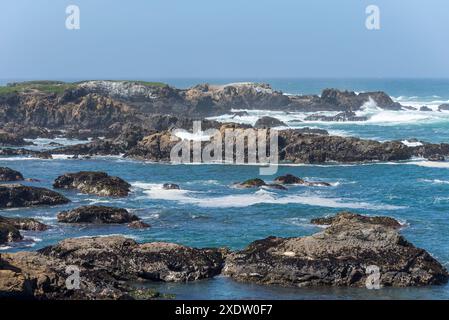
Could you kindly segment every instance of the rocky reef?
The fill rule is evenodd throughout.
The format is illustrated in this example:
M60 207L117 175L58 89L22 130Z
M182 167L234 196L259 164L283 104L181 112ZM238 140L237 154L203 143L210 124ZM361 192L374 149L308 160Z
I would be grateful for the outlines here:
M8 184L6 185L0 185L0 208L13 208L34 206L41 205L56 205L65 204L71 201L64 196L54 191L43 188L27 186L19 184Z
M407 241L398 231L399 223L390 218L378 217L366 217L350 213L341 213L335 217L314 221L331 225L323 231L310 236L298 238L285 238L271 237L251 243L248 247L240 251L231 253L227 257L223 273L239 281L299 287L314 286L341 286L364 287L370 279L372 265L379 271L379 285L399 287L443 284L448 281L449 275L446 269L428 253L424 249L417 248Z
M58 221L64 223L75 223L79 224L83 223L96 224L120 224L129 223L140 220L136 215L129 213L126 209L104 206L89 205L91 206L84 206L67 211L60 212L57 216Z
M139 280L187 282L212 277L220 273L223 263L223 252L218 249L195 249L176 244L159 242L139 244L132 240L117 236L75 239L67 239L54 246L48 247L36 252L23 252L12 254L1 254L0 259L0 297L9 297L35 299L134 299L133 293L136 289L126 283ZM79 271L80 279L79 287L69 287L66 282L75 267Z
M6 217L0 216L0 244L15 242L23 240L23 236L21 235L20 230L39 231L46 231L49 227L35 219L30 218L10 217Z
M131 284L143 281L184 282L210 278L222 274L238 281L251 282L262 284L300 287L313 286L337 286L364 287L371 279L373 266L378 270L378 285L401 287L445 284L449 278L447 270L426 251L412 245L399 232L401 226L394 218L365 216L344 211L336 216L313 219L313 223L329 225L324 231L302 238L285 238L271 237L253 242L245 249L233 252L223 248L212 248L196 249L177 244L160 242L140 243L118 236L66 239L53 246L47 247L35 252L0 254L0 297L39 299L134 299L136 288ZM68 287L67 281L75 268L80 274L80 283L78 288Z
M0 167L0 182L4 181L2 182L9 181L7 182L15 181L19 181L24 180L24 179L23 175L19 172L10 168L6 167Z
M106 173L102 172L94 172L82 171L84 172L72 173L67 173L58 177L55 181L53 185L54 188L69 189L76 189L84 193L102 196L118 196L120 197L127 196L130 191L131 185L119 177L110 176Z

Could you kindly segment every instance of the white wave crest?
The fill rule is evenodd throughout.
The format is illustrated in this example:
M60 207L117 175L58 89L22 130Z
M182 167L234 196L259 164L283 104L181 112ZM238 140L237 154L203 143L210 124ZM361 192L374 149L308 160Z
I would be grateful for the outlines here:
M209 197L205 194L200 194L198 198L198 192L194 192L186 190L164 190L160 185L140 183L135 183L132 185L143 187L145 193L150 199L176 201L182 203L195 205L200 207L219 208L246 207L259 204L300 204L323 207L336 208L359 209L384 210L394 210L403 208L403 207L388 205L378 205L362 202L347 202L340 198L326 198L313 195L309 196L295 195L280 196L272 192L262 189L250 194L240 194L215 197Z

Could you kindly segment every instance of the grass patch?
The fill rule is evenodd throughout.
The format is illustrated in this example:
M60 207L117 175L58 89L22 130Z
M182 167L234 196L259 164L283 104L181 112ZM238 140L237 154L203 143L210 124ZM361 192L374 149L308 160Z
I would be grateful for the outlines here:
M29 82L12 83L5 86L0 86L0 95L8 94L13 93L23 92L35 90L47 93L51 93L62 94L66 90L75 88L76 86L75 84L58 81L27 81Z

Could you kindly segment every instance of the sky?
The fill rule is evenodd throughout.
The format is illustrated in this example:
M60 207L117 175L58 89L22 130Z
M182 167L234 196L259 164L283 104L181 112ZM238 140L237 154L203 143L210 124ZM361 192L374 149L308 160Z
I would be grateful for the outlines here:
M449 78L449 0L199 0L17 0L0 0L0 79L143 79L154 80L168 78L321 78ZM380 8L380 30L369 30L365 27L366 7L373 4ZM80 30L66 29L67 5L77 5L80 10Z

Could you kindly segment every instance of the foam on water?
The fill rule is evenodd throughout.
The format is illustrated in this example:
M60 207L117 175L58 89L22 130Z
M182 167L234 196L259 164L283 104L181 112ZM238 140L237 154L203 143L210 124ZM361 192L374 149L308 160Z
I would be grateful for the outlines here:
M200 207L215 208L247 207L259 204L273 204L277 205L288 204L300 204L323 207L334 208L360 209L377 210L392 210L401 209L404 207L389 205L377 205L364 202L348 202L341 198L327 198L316 195L310 195L306 196L300 195L279 195L273 192L263 189L258 190L253 193L238 194L222 196L208 196L207 193L194 192L186 190L164 190L160 184L139 183L133 183L133 186L144 189L143 193L153 200L163 200L181 202L181 203L195 205Z

